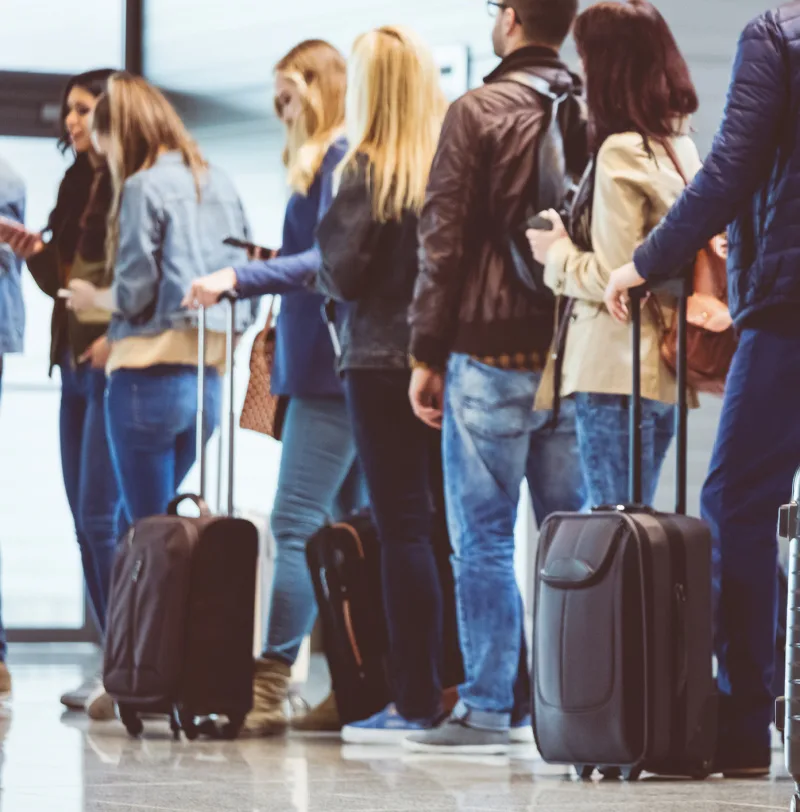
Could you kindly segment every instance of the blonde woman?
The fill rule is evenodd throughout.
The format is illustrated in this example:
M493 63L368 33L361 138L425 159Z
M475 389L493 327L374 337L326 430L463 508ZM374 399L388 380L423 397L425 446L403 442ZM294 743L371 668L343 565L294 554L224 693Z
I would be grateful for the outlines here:
M382 550L383 587L390 641L390 672L395 703L371 718L343 728L343 739L352 743L383 743L401 740L410 732L431 727L442 714L442 596L434 544L434 502L443 507L443 496L434 497L434 482L441 484L440 435L415 418L407 395L410 383L408 310L417 276L417 222L447 103L439 85L439 71L430 53L410 31L385 26L358 38L349 63L346 124L350 148L342 163L340 189L317 235L323 259L318 285L332 298L351 303L340 332L345 389L359 456L365 474ZM445 529L438 534L447 567L448 538Z
M99 291L86 281L72 280L69 307L78 313L98 306L115 312L108 333L111 348L107 366L109 377L106 398L107 423L113 458L128 518L132 521L164 513L196 458L197 365L198 343L195 319L180 304L193 279L226 262L238 260L242 252L222 244L228 235L247 239L248 228L238 195L225 174L208 165L165 96L141 78L122 73L110 78L106 95L98 103L93 120L93 140L107 158L114 183L107 241L107 257L113 257L113 286ZM209 332L206 375L205 430L210 435L219 420L221 386L217 368L224 366L226 313L222 307L209 310L205 318ZM247 325L249 306L239 308L242 329Z
M195 282L186 298L186 305L215 303L224 291L235 288L242 298L281 293L275 363L272 372L272 392L288 400L282 432L283 451L272 520L277 552L270 611L264 653L257 663L253 710L245 725L252 735L270 735L284 731L288 724L284 706L288 694L290 670L298 655L302 639L310 632L316 616L316 605L305 555L306 542L325 522L355 510L364 504L357 467L355 446L330 339L321 315L323 296L308 289L319 269L320 259L314 234L333 197L334 173L346 150L343 127L347 68L341 54L326 42L311 40L294 47L275 68L275 108L286 129L285 163L292 194L286 212L282 247L277 257L232 266ZM301 724L308 728L339 728L335 702L332 697Z

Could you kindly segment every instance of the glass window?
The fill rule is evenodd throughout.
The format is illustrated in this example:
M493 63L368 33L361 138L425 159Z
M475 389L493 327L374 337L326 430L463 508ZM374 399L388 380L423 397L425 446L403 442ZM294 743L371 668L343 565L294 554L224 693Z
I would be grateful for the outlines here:
M67 7L58 0L3 0L0 33L0 70L63 73L74 73L98 67L117 67L123 64L123 41L124 21L122 0L85 0Z
M9 628L82 628L84 619L83 581L78 550L61 474L58 424L60 396L57 370L52 380L48 378L51 300L39 291L26 271L23 280L27 317L25 353L4 357L3 391L0 412L0 563L3 623ZM33 228L42 228L55 201L57 187L70 159L61 155L52 139L14 138L0 138L0 153L24 177L27 187L27 224Z

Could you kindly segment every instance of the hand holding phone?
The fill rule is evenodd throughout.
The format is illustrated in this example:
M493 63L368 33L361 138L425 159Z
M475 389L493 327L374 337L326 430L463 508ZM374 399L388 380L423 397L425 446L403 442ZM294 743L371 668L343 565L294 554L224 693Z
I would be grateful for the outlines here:
M11 219L0 216L0 242L8 245L15 254L25 260L32 255L41 251L44 246L40 233L29 231L23 224Z

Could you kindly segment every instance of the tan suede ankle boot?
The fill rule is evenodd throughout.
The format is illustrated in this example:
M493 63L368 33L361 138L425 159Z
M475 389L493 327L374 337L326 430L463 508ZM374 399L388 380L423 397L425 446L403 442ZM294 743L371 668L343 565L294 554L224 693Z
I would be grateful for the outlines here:
M257 659L255 665L255 671L253 687L253 708L247 716L244 724L243 735L254 737L266 737L283 733L289 725L285 707L288 696L291 671L289 666L277 660Z

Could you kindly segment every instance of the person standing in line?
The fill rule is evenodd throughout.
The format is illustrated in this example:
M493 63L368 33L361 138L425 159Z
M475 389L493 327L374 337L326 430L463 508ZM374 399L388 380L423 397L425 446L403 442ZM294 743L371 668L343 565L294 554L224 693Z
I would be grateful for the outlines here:
M60 437L63 478L80 549L85 583L94 620L99 633L104 636L111 577L118 539L126 527L108 445L104 405L106 381L105 370L109 347L106 335L110 314L96 313L84 321L69 312L59 293L72 278L95 278L105 270L104 225L110 199L110 178L90 140L90 122L98 97L105 91L111 70L101 69L74 76L66 86L61 114L62 135L59 144L64 152L71 148L76 158L61 181L55 207L48 221L49 240L39 233L22 230L7 234L0 228L0 238L6 239L17 256L24 259L38 287L54 301L51 329L50 373L58 365L61 374ZM60 699L69 710L86 710L95 718L112 718L113 704L102 689L101 676L95 673L76 689L66 692ZM87 235L85 216L90 222Z
M578 440L591 505L625 504L629 495L629 402L632 375L630 329L615 322L602 303L610 273L631 258L642 237L653 229L685 187L680 171L691 177L700 167L700 157L689 133L689 116L697 110L698 99L687 65L665 20L651 3L636 0L629 3L603 2L592 5L576 19L574 35L587 80L587 103L593 159L571 213L571 236L555 212L543 212L554 224L553 231L533 230L528 232L535 258L545 266L545 282L557 295L575 299L571 318L566 323L565 345L550 356L536 407L551 408L556 396L573 398L576 403ZM663 327L676 318L674 299L659 294L642 313L642 471L644 504L653 504L661 470L675 430L676 376L660 355ZM555 369L561 364L560 392L554 392ZM698 405L694 391L689 394L691 405Z
M109 376L106 410L113 460L129 522L164 514L197 458L198 336L196 317L181 305L193 281L222 262L242 259L244 252L223 243L228 236L246 240L250 233L242 205L232 182L220 169L208 164L164 95L143 78L120 72L109 79L107 92L98 103L93 117L93 139L110 163L113 192L106 251L114 274L110 288L98 288L85 280L70 280L68 307L78 315L100 307L113 313L108 335L111 346L107 367ZM205 435L209 438L219 423L221 406L220 370L225 371L227 305L206 312ZM243 332L252 321L249 302L237 306L237 332Z
M413 370L409 394L416 414L433 428L442 426L445 479L466 677L460 689L460 701L448 722L436 729L411 734L404 742L412 750L440 753L506 753L510 741L510 725L529 715L529 688L524 652L523 608L514 569L514 529L522 481L526 477L538 522L556 510L577 511L584 507L585 491L577 444L574 403L566 401L557 420L533 407L553 329L553 300L530 293L516 278L507 234L526 218L527 192L536 177L538 138L546 112L540 95L515 77L516 71L532 74L570 94L578 85L557 54L577 14L577 0L489 0L489 11L497 16L492 39L501 63L482 86L453 103L445 120L420 220L421 267L411 311ZM567 123L566 141L568 166L583 167L586 161L582 122Z
M399 741L411 731L433 726L442 716L442 687L454 686L462 679L447 523L437 520L436 510L444 511L440 433L424 425L413 413L407 396L410 379L408 309L418 271L418 218L447 103L440 85L439 70L429 49L409 30L387 25L358 38L348 64L347 127L350 148L341 165L339 190L317 233L323 261L316 285L324 294L349 305L340 332L342 355L340 365L359 458L363 468L380 540L383 590L390 642L390 676L395 701L373 717L345 727L341 737L349 743L382 743Z
M334 172L347 151L343 131L347 65L341 54L325 41L309 40L294 47L275 68L275 109L286 130L285 162L292 194L286 210L282 247L277 256L229 267L194 282L185 300L186 306L213 305L225 291L233 289L242 297L281 294L281 306L276 328L275 364L272 373L272 392L288 402L282 429L283 452L271 524L277 550L266 640L262 657L257 661L254 688L254 707L245 724L251 735L266 736L284 732L289 724L285 708L292 666L297 659L304 637L311 632L317 609L304 551L309 538L330 519L342 517L366 504L352 430L328 332L322 317L323 296L309 289L321 265L314 234L333 197ZM304 729L330 729L339 727L334 695L296 724Z
M729 308L741 338L727 380L721 418L710 468L701 496L701 512L714 538L715 590L719 601L716 634L718 682L721 697L716 770L728 777L761 777L769 774L772 760L770 728L774 713L772 685L775 659L778 547L776 537L776 514L790 493L793 474L800 463L800 423L796 416L800 395L800 234L798 230L800 177L800 1L795 0L748 23L739 41L724 118L703 167L662 222L636 251L633 262L613 271L604 298L609 311L622 323L628 322L627 295L631 288L680 276L710 239L728 229Z
M6 354L22 352L25 326L25 311L21 286L21 275L22 263L8 244L0 244L0 398L2 394L3 359ZM26 200L25 183L6 160L0 158L0 216L10 224L24 225ZM0 701L10 697L12 688L11 676L6 664L7 654L7 636L0 616Z

